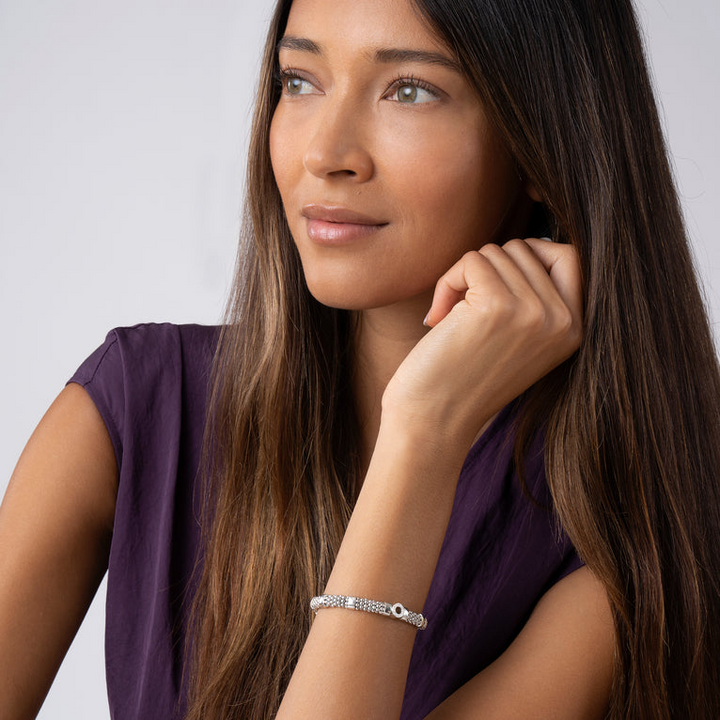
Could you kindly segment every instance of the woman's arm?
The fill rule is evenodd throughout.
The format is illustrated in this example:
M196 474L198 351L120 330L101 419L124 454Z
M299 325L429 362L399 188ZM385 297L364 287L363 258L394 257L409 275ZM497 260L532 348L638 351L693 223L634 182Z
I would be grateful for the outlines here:
M452 508L458 475L470 445L482 426L508 402L576 350L580 339L580 279L574 252L567 246L514 241L501 249L491 245L465 257L439 281L428 322L437 326L416 346L394 376L385 392L380 432L367 475L325 591L329 594L351 595L401 604L420 612L428 592ZM318 613L280 709L279 718L324 717L398 718L416 629L402 622L367 613L325 608ZM530 663L535 660L535 638L553 633L553 622L562 612L564 593L547 595L507 660L492 672L511 683L521 658ZM578 624L583 641L599 636L612 645L612 631L605 624L600 632L594 623ZM594 666L580 672L592 696L605 694L605 675L593 678ZM549 702L557 694L552 685L553 671L550 667L536 691ZM472 684L458 700L470 708L487 690ZM560 646L559 653L574 664L573 652L583 645L579 639ZM579 602L586 587L567 583L572 597L564 606ZM593 584L592 603L602 603ZM508 713L517 698L507 697ZM489 684L500 689L499 680Z
M428 716L428 720L528 720L599 720L606 716L611 683L614 651L614 628L606 593L602 585L587 568L580 568L559 582L542 597L522 631L511 645L496 661L457 691Z
M0 510L0 719L17 720L34 717L40 707L63 657L84 616L107 567L117 488L117 468L111 441L101 417L86 391L72 383L64 389L43 418L27 445L13 474Z

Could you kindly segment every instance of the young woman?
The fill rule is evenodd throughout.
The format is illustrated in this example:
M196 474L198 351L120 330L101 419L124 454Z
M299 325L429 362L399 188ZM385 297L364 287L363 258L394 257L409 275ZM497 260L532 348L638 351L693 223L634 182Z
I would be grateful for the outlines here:
M720 710L718 556L719 371L694 276L630 4L570 0L469 2L296 0L279 3L267 42L249 163L249 216L233 305L224 329L160 326L119 329L85 362L43 420L18 464L0 518L3 582L0 588L0 708L7 717L28 717L36 710L97 583L109 564L107 660L111 708L115 717L280 717L715 718Z

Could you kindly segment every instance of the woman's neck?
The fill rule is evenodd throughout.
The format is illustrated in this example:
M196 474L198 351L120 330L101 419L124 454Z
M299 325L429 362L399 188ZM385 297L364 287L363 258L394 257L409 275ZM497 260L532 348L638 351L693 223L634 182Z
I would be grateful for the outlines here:
M428 330L422 323L432 301L432 294L428 293L390 306L360 311L355 343L355 358L353 378L353 385L360 427L363 470L367 467L375 445L380 425L382 395L389 381L403 360Z

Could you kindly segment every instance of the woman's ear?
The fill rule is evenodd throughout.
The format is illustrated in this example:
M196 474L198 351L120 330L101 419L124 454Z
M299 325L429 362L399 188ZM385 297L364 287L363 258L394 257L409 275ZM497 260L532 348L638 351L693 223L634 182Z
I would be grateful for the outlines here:
M531 199L536 202L543 202L543 199L536 187L532 181L526 178L523 182L524 186L524 190Z

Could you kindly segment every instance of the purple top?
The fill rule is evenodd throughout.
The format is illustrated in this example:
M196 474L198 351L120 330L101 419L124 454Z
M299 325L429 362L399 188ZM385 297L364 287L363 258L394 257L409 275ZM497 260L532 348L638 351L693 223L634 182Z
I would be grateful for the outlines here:
M193 575L199 540L199 493L194 492L204 425L209 371L217 339L217 328L193 325L147 324L113 330L70 380L86 388L105 421L115 451L119 472L119 486L108 574L105 652L110 711L113 718L151 720L181 716L185 705L181 692L182 656ZM472 448L462 469L449 526L423 613L429 618L428 629L417 633L409 671L402 715L403 720L422 718L466 681L492 662L513 640L541 595L560 578L583 565L566 536L558 528L555 515L526 498L512 469L512 410L505 408ZM551 505L540 448L525 463L528 487L541 506Z

